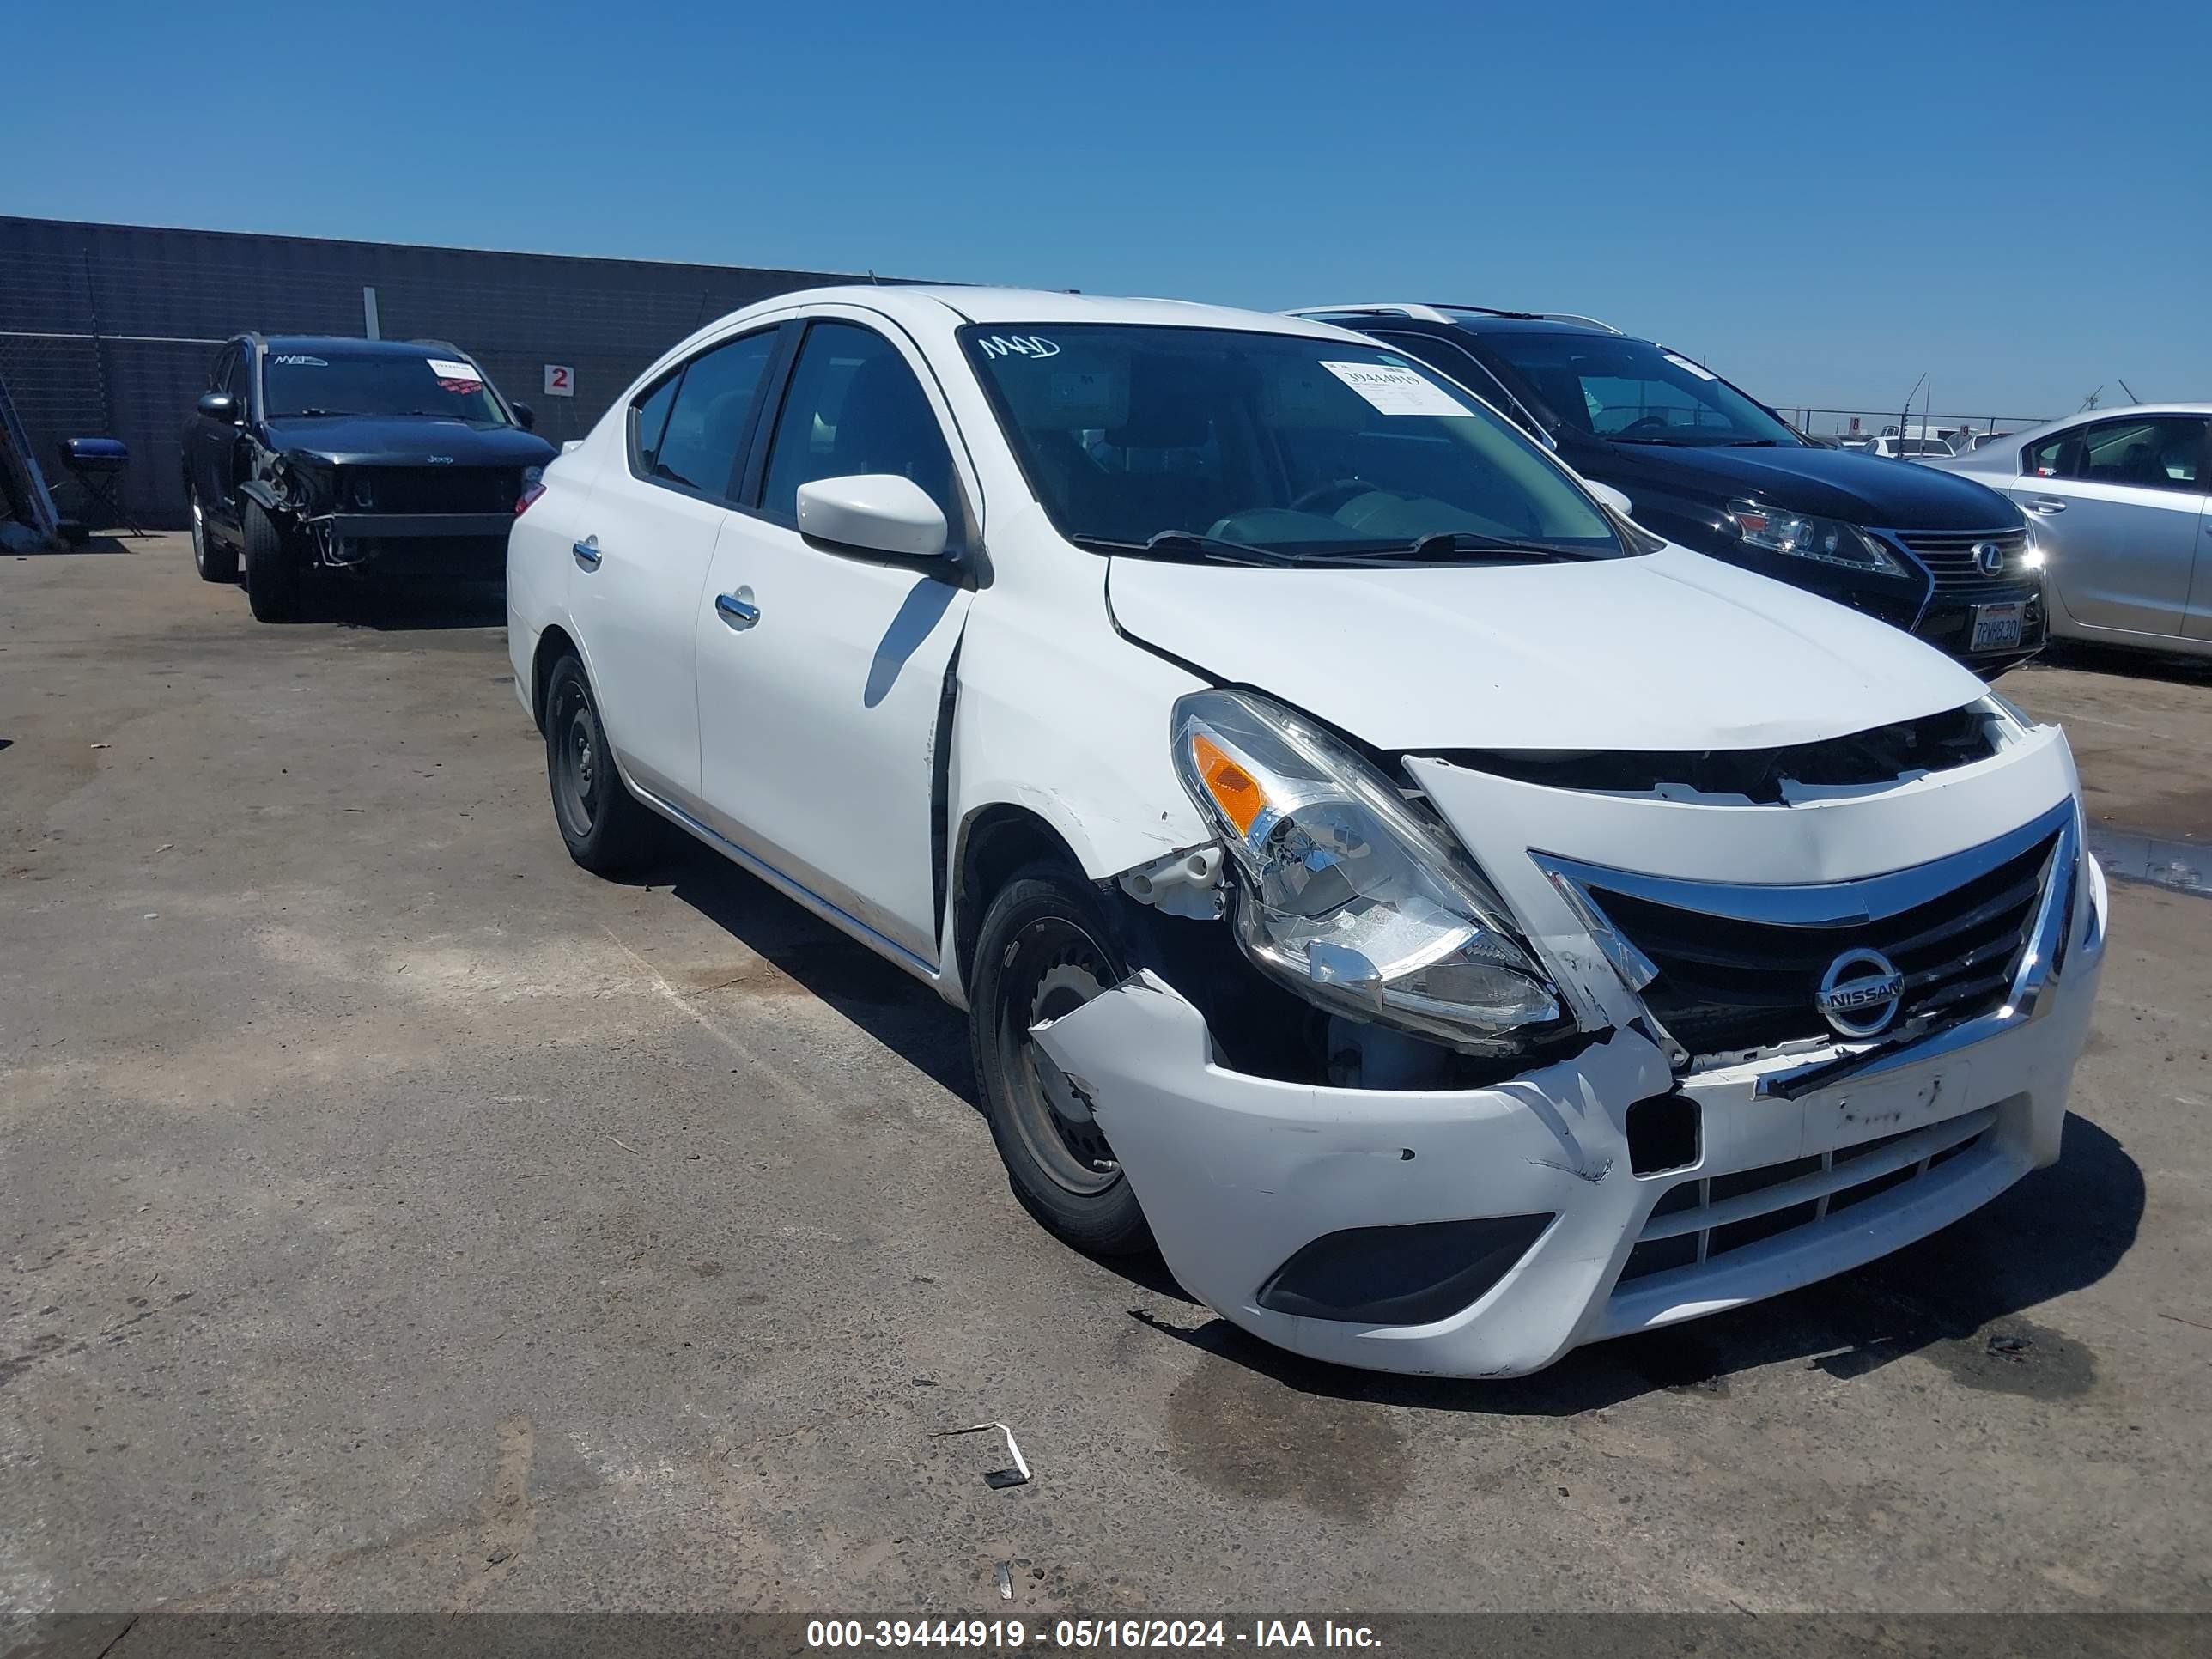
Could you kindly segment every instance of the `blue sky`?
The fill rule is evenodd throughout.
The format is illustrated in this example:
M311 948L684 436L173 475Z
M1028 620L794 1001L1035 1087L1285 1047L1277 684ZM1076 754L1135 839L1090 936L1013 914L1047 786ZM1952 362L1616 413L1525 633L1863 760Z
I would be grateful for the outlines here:
M1592 313L1698 355L1771 403L1893 407L1926 370L1940 410L2057 414L2123 377L2144 398L2212 396L2212 4L1822 1L1742 8L1591 0L1573 6L1223 4L729 5L385 3L357 7L15 3L9 55L54 70L12 80L0 212L1178 295L1267 308L1356 298L1425 298Z

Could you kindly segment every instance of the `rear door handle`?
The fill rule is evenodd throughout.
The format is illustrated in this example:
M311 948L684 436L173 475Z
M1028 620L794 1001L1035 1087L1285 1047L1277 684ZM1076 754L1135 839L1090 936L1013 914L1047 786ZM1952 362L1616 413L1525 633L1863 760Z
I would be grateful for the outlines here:
M735 592L717 594L714 603L717 611L725 620L738 629L750 628L759 620L761 614L759 607L750 600L749 588L740 588Z
M2046 497L2029 499L2025 504L2030 510L2046 514L2055 514L2065 510L2068 503L2063 500Z
M586 570L595 570L601 564L602 556L596 544L596 534L584 539L574 542L572 548L572 553L579 565Z

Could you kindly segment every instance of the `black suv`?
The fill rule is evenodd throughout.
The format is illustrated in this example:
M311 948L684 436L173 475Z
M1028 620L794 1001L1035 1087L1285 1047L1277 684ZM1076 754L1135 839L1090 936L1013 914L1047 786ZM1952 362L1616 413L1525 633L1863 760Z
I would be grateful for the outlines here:
M242 553L252 611L262 621L285 621L299 613L307 573L316 569L421 577L493 578L503 574L507 537L518 501L556 452L532 432L531 410L504 399L473 358L448 343L246 334L223 346L184 434L183 459L197 567L208 581L234 580Z
M1584 477L1628 495L1636 522L1686 547L1813 591L1906 629L1990 678L2033 655L2045 641L2045 611L2039 563L2019 508L1994 491L1951 472L1814 444L1768 409L1690 358L1585 318L1443 305L1334 307L1297 314L1358 330L1439 369L1522 424Z

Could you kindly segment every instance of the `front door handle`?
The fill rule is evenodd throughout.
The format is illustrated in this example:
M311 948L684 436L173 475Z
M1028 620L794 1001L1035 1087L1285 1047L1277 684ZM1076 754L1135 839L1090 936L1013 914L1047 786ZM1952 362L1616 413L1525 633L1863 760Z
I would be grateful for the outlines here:
M2064 500L2047 497L2039 497L2028 500L2025 504L2030 510L2046 514L2055 514L2065 510L2068 504Z
M597 545L595 534L584 539L574 542L572 548L572 553L579 565L586 570L595 570L601 564L602 556Z
M750 628L760 619L760 608L751 601L749 588L741 587L734 592L717 594L714 603L718 613L734 627L741 629Z

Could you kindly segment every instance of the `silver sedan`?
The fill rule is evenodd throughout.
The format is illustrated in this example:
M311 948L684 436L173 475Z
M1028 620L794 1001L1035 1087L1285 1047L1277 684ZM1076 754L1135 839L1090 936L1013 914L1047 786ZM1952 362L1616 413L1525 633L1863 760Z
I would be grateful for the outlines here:
M2212 403L2149 404L2085 411L1948 459L1929 457L1925 464L1967 475L2011 497L2027 514L2045 564L2051 635L2122 645L2212 656L2212 497L2208 496L2208 464L2212 464Z

